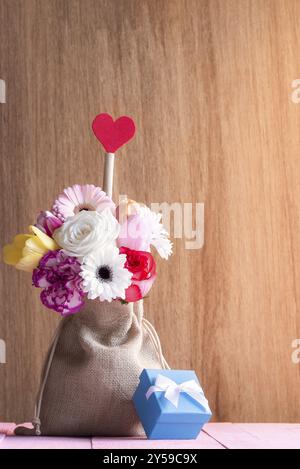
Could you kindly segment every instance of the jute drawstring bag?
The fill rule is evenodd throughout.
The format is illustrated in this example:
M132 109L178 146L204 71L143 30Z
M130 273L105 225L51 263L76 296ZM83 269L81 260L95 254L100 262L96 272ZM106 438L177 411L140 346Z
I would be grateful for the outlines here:
M122 304L118 301L109 302L87 301L85 308L78 314L62 319L47 355L43 369L33 422L34 430L18 427L15 433L55 436L137 436L145 434L134 409L132 398L139 381L139 375L144 368L154 369L169 368L163 356L159 339L154 328L143 316L143 303L141 299L138 303Z

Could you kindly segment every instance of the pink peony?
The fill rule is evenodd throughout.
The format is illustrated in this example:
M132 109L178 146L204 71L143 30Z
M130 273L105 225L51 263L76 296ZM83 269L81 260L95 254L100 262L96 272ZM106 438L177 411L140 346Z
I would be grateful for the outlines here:
M61 250L49 251L41 260L38 267L33 271L32 280L35 286L43 289L40 296L43 304L47 307L54 310L63 316L76 313L80 310L84 303L84 298L85 294L82 290L81 285L82 280L80 275L81 265L79 261L73 257L69 257Z
M142 217L138 214L134 214L129 216L125 222L121 224L121 226L117 242L119 247L127 247L134 250L141 251L150 251L151 235L151 230L148 225Z
M90 211L96 211L100 212L109 207L114 214L115 210L115 204L100 188L90 184L84 185L79 185L78 184L67 188L59 195L52 208L53 213L64 222L69 217L73 216L83 210Z
M51 212L49 211L42 211L38 216L36 225L34 225L49 236L52 237L53 232L63 224L63 222Z

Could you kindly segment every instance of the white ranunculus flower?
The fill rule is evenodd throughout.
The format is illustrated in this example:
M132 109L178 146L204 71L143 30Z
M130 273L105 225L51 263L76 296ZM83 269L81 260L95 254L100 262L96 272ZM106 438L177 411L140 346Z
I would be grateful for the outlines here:
M82 257L102 248L104 246L108 244L112 244L117 237L119 232L119 224L109 208L101 212L93 211L82 211L74 216L67 218L63 225L54 232L53 236L57 243L69 256Z

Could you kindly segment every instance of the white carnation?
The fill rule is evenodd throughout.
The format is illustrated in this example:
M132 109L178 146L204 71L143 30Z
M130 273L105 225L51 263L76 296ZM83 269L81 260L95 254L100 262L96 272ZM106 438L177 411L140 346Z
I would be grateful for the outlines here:
M167 259L172 253L172 247L173 245L169 239L169 234L161 222L162 218L162 214L152 211L147 207L141 205L138 212L145 226L148 230L145 227L145 232L147 232L150 239L150 244L154 246L160 255L163 259Z

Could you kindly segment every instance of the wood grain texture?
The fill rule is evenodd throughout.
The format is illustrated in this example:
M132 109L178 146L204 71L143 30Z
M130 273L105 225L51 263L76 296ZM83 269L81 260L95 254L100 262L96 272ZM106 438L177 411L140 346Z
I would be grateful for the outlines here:
M186 250L184 240L175 239L175 253L169 263L158 261L159 277L145 305L147 315L159 331L166 356L173 368L195 368L211 404L215 420L226 421L297 422L300 418L299 394L300 366L291 362L291 340L300 337L300 157L300 107L290 101L291 82L299 76L300 2L296 0L22 0L0 0L0 76L7 83L7 104L0 105L1 191L1 245L7 243L16 233L24 231L41 209L49 207L56 195L67 185L86 182L102 184L102 152L90 128L93 117L100 112L135 117L137 137L120 151L116 164L115 195L120 193L144 202L205 202L205 244L202 250ZM0 420L23 421L31 418L41 363L58 318L40 306L37 291L31 288L31 277L1 264L1 296L0 337L7 341L7 365L0 365Z

